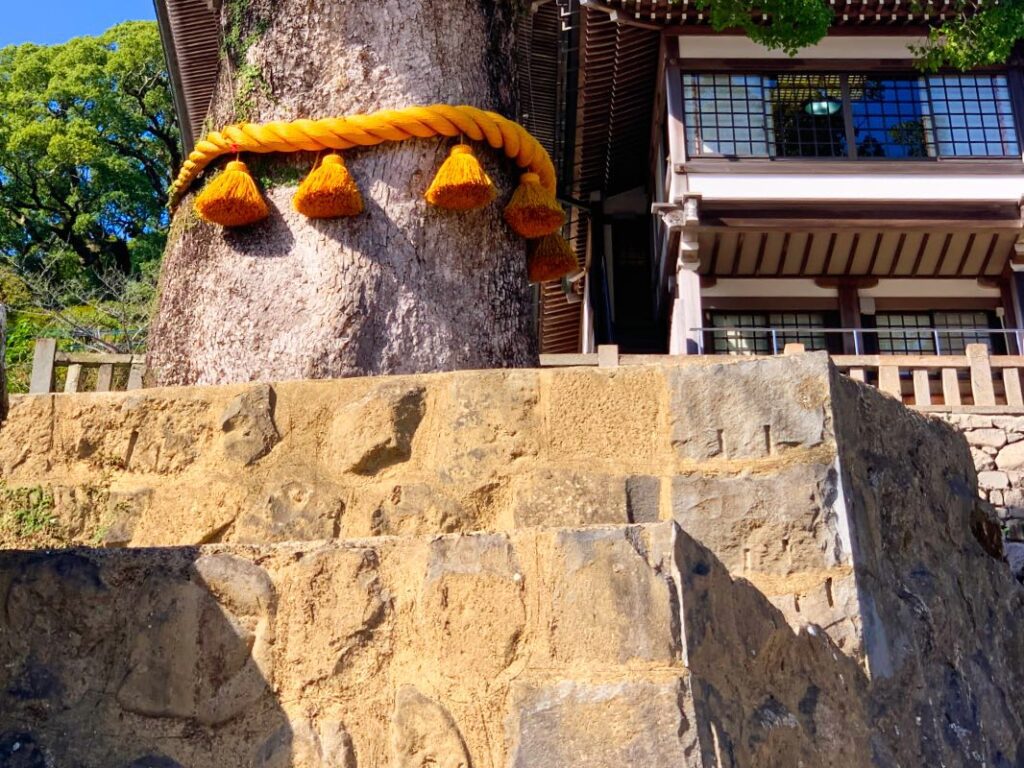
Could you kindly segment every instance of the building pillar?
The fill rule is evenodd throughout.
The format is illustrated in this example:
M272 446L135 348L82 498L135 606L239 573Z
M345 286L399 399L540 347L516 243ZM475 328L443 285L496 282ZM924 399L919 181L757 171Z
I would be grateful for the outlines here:
M837 286L838 294L838 304L841 328L862 329L858 284L854 282L841 281ZM851 355L864 353L863 336L858 341L853 333L843 333L843 354Z
M669 345L669 353L675 355L700 354L703 350L703 333L698 329L703 326L703 318L701 296L701 285L699 271L699 249L696 233L688 232L684 230L680 238L679 254L677 265Z

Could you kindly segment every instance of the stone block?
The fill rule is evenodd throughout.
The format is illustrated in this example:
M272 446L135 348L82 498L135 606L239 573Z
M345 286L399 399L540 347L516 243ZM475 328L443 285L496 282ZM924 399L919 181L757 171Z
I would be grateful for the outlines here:
M551 458L557 460L580 460L584 462L605 459L651 460L662 443L662 428L659 420L664 382L661 369L645 365L604 370L579 368L555 370L548 374L547 433Z
M978 447L985 447L1000 448L1007 443L1006 432L1001 429L988 428L990 429L975 429L967 430L964 434L970 445Z
M649 562L647 553L653 547L638 529L619 528L557 531L553 561L558 564L552 574L551 610L554 622L549 634L553 657L563 663L579 662L624 663L632 661L671 664L679 660L681 651L677 629L678 600L670 574L659 561ZM652 526L652 534L662 538L671 536L670 525Z
M991 418L992 426L1009 432L1024 433L1024 417L1020 416L999 416Z
M661 489L661 479L653 476L631 476L626 479L626 497L627 511L630 523L646 523L655 522L660 519Z
M688 693L685 680L647 681L633 679L627 682L594 683L568 680L543 684L518 684L513 688L507 730L510 752L507 764L510 768L564 768L568 766L585 766L589 768L622 768L627 765L648 768L676 768L693 764L693 753L697 748L692 708L688 706Z
M762 457L796 447L812 448L826 441L827 388L823 384L828 363L826 355L806 354L786 359L776 358L756 363L745 362L704 367L684 366L668 369L666 373L670 391L670 439L678 456L687 459Z
M220 420L220 427L223 434L222 443L225 454L229 457L240 462L244 465L248 465L266 455L280 439L273 417L275 397L273 389L268 384L261 384L253 387L232 399L221 415Z
M325 459L329 466L358 475L373 475L392 465L408 461L411 455L413 438L425 413L425 390L422 386L393 384L387 383L373 389L361 399L344 407L335 415L329 430Z
M980 472L995 469L995 463L992 456L981 450L972 446L970 450L971 455L976 471Z
M1009 487L1009 479L1006 472L996 471L983 471L978 473L978 481L980 489L991 490L1001 490Z
M629 522L626 480L623 476L547 469L516 478L512 486L512 513L516 527L540 526L547 527L576 527L588 525L623 524Z
M518 460L537 456L542 439L543 424L538 407L540 399L540 377L536 372L518 371L475 372L472 377L453 377L442 389L443 397L439 398L438 434L434 454L427 458L443 480L454 484L481 487L509 474Z
M1001 470L1018 470L1024 467L1024 442L1019 442L1008 445L1001 449L995 459L996 467Z

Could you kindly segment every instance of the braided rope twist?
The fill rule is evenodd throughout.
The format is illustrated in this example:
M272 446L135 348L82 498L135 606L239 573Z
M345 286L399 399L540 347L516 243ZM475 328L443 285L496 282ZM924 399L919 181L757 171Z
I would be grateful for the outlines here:
M260 153L333 150L372 146L385 142L417 138L465 136L474 141L486 141L493 149L500 149L521 168L537 174L543 187L554 195L556 187L555 169L548 153L532 135L519 124L496 113L464 105L411 106L400 110L385 110L363 115L259 124L241 123L210 133L195 146L169 190L169 205L173 209L190 186L209 164L221 156L247 152Z

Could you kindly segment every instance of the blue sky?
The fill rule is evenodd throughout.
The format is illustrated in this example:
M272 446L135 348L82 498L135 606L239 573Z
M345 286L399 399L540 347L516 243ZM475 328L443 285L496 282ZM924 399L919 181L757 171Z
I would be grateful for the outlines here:
M122 21L133 19L155 19L155 13L152 0L0 0L0 47L27 42L46 44L59 43L80 35L95 35Z

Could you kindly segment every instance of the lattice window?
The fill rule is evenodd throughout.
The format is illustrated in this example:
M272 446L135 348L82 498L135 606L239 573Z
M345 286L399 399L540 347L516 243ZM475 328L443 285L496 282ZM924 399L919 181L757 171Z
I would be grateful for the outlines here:
M815 332L814 328L824 328L826 324L823 313L803 312L751 313L715 312L710 314L712 328L728 329L711 331L711 349L716 354L741 355L769 355L782 352L786 343L803 343L808 350L823 350L827 348L825 332ZM771 329L775 330L774 339Z
M752 158L914 159L972 157L1007 158L1021 156L1006 75L878 76L864 73L720 74L683 73L684 121L689 155Z
M982 343L993 349L993 335L984 330L990 326L989 314L983 311L969 312L936 311L931 313L881 313L875 316L877 329L893 329L878 332L878 347L881 354L964 354L967 344ZM965 329L965 333L936 332L937 328Z

